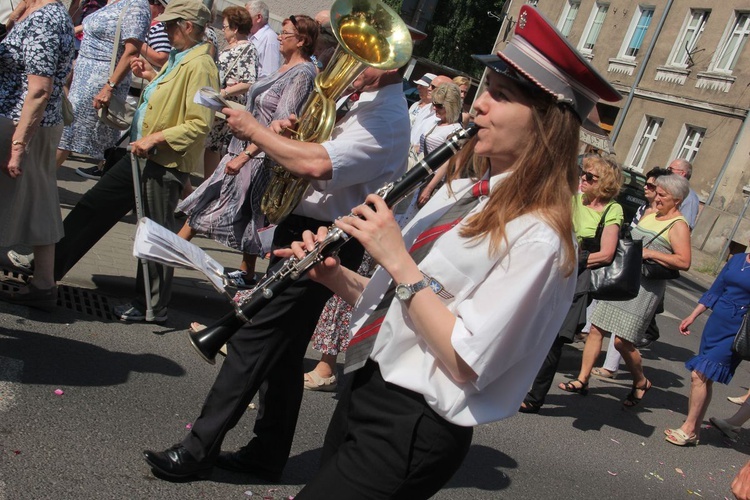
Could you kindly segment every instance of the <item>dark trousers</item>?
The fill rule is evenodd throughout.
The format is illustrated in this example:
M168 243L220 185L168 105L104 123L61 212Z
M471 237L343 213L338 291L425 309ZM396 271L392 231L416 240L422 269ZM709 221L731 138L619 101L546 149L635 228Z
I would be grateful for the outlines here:
M563 346L569 341L558 335L555 339L531 387L524 400L525 402L539 406L543 405L546 397L551 387L560 362Z
M67 273L122 217L135 208L135 199L130 155L126 155L111 168L80 200L63 221L65 236L56 244L54 276L56 281L62 279ZM174 212L183 186L189 174L164 167L151 161L145 161L141 176L144 214L156 222L170 229L175 229ZM172 268L149 262L149 271L154 311L158 312L167 307L171 294ZM136 303L143 310L145 292L141 267L139 264L136 288Z
M224 435L235 426L262 385L259 410L254 427L254 436L245 449L257 459L256 469L278 474L283 470L290 452L303 393L303 361L307 346L325 304L332 295L331 291L303 275L252 318L252 323L244 325L231 338L227 345L228 354L206 399L201 413L182 443L195 459L212 461L219 454ZM314 231L327 222L291 215L276 228L273 244L275 248L287 246L292 242L301 240L301 233L307 229ZM362 261L363 249L356 241L350 241L340 251L339 256L344 267L355 270ZM276 259L271 261L271 269L278 263Z
M295 498L301 500L413 499L428 499L443 487L459 468L469 450L474 428L457 426L440 417L426 404L422 395L384 381L377 364L370 360L364 367L356 371L351 386L342 395L328 429L324 446L321 469Z

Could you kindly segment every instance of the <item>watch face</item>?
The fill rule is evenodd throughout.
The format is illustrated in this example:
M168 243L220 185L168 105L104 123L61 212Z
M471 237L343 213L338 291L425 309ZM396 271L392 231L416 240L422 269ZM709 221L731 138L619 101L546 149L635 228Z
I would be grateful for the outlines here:
M396 297L401 301L405 301L409 299L412 295L412 290L411 292L410 288L406 285L401 284L396 287L395 292Z

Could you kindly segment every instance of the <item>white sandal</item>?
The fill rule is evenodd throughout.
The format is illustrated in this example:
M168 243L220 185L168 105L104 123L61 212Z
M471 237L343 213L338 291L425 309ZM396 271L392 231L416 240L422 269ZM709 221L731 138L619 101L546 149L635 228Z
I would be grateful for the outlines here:
M333 392L337 390L337 382L335 374L326 378L322 377L314 370L313 370L305 374L304 379L304 389L312 391Z

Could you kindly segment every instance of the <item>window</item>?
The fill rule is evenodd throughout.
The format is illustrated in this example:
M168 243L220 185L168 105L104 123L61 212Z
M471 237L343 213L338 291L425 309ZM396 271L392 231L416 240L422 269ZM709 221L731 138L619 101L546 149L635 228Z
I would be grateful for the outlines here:
M639 7L638 11L634 16L630 26L626 34L624 43L621 49L620 57L627 59L635 59L641 47L654 13L654 8L649 8Z
M691 9L674 47L668 65L684 68L692 65L691 55L696 47L698 41L703 32L706 22L709 17L710 11L704 10L693 10Z
M558 23L558 28L563 35L563 36L567 37L576 18L580 7L580 0L568 0L564 7L563 12Z
M631 149L631 158L628 164L631 168L642 172L647 160L648 156L652 149L657 139L662 123L662 119L650 117L644 117L644 123L641 128L640 137Z
M731 72L735 65L750 33L750 14L746 13L736 13L734 22L730 32L726 36L718 52L719 54L713 69L716 71L727 72Z
M584 31L579 48L581 52L590 54L595 44L600 32L609 7L609 5L597 3L592 11Z
M679 152L675 155L679 158L683 158L692 163L697 154L703 140L705 133L705 129L686 125L684 131L684 135L678 144L682 144L679 147Z

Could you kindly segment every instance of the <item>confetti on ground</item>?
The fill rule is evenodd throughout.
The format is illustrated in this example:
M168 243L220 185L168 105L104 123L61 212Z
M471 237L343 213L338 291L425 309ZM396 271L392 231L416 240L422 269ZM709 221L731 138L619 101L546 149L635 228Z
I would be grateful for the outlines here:
M664 481L664 479L659 475L652 472L648 473L655 478L661 481Z
M247 496L252 496L255 494L252 491L248 490L243 493Z
M189 424L186 424L185 428L188 430L192 429L192 423L187 423Z
M645 442L641 442L641 446L645 446Z
M694 495L700 497L702 497L702 495L697 492L692 491L690 490L686 490L689 494Z
M664 462L659 462L660 465L664 465Z
M256 409L256 405L254 403L250 403L248 406L248 409Z
M685 475L681 468L675 468L675 472L676 472L684 477Z
M609 471L607 471L609 475L615 476L619 475L615 472Z
M620 442L612 438L610 438L611 441L617 444L620 444Z
M60 396L64 394L64 391L61 389L56 389L53 393L59 396Z

